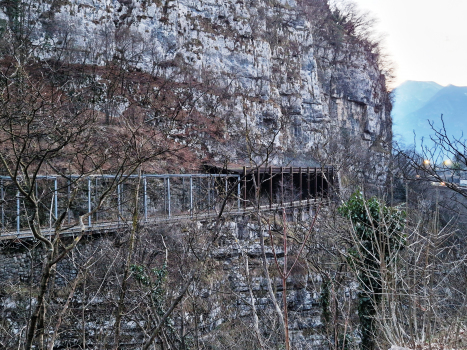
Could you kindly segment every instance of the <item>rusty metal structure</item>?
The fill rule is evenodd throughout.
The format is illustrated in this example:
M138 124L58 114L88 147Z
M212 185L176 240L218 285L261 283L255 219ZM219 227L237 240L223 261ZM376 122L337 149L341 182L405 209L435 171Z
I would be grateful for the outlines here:
M245 208L251 203L271 206L280 203L283 207L286 203L291 202L315 199L331 198L338 190L337 174L333 167L296 167L292 166L288 167L268 166L249 167L245 166L228 166L224 168L211 167L210 171L216 171L222 173L240 175L242 183L241 187L243 207Z

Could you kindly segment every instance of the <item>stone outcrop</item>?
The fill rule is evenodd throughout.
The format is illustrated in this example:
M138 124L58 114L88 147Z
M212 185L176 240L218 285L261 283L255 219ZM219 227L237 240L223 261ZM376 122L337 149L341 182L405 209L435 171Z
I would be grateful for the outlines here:
M343 186L350 177L347 172L354 171L380 186L385 183L391 145L390 103L376 54L356 38L342 30L337 37L327 37L324 32L316 31L316 20L304 1L282 0L219 1L209 0L115 0L111 1L73 0L25 0L26 7L19 1L0 1L0 33L16 36L20 33L28 33L26 40L28 52L40 64L53 66L54 62L66 62L71 69L80 70L99 83L102 92L95 107L108 118L117 118L131 109L127 92L107 94L111 86L99 81L105 70L118 66L126 78L136 80L142 75L154 77L155 82L170 82L173 94L185 91L191 99L190 108L203 116L204 130L190 147L199 159L217 162L246 163L262 163L267 156L269 164L307 166L316 160L325 165L337 165ZM201 339L207 344L219 344L223 336L231 336L230 343L244 349L229 332L223 332L223 325L230 325L253 343L252 320L252 299L262 316L263 330L271 343L281 339L280 328L267 295L266 279L272 279L277 299L281 299L281 284L274 272L274 261L270 248L266 252L271 275L265 277L261 267L261 248L258 241L262 234L252 223L227 222L211 247L205 241L212 232L211 223L190 222L184 227L173 229L169 227L147 233L139 242L138 263L147 270L160 267L164 249L158 236L173 240L167 244L176 257L170 263L173 275L167 285L165 307L181 288L185 272L196 273L200 264L206 272L190 292L190 298L170 326L187 339ZM104 344L112 341L112 332L106 332L113 324L123 261L129 235L120 233L110 239L104 237L81 244L71 258L57 267L55 283L70 286L78 270L88 272L75 257L82 254L96 271L93 283L77 285L69 318L65 321L69 334L59 346L82 346L66 342L78 338L72 325L79 323L88 340ZM321 275L310 270L306 263L289 277L290 328L295 349L324 348L332 337L323 335L327 328L322 322ZM16 332L21 328L19 308L26 314L31 306L23 300L32 300L27 284L36 281L35 274L41 267L41 250L32 246L4 247L0 255L2 264L0 276L13 286L1 290L3 319L8 327ZM127 297L128 309L137 313L146 306L153 290L135 277L133 282L138 288L132 289ZM153 323L142 310L135 318L145 319L138 326L127 320L128 349L142 343L143 332L133 329L151 331ZM70 290L57 288L50 297L62 306ZM209 255L200 263L196 252L209 246ZM251 278L245 275L246 256L251 264ZM347 305L352 305L352 289L346 288ZM329 13L324 1L312 0L319 5ZM221 129L210 129L211 122L220 124ZM88 301L80 300L80 293L88 293ZM174 141L182 144L186 140L173 136ZM151 119L157 128L159 115ZM1 49L2 58L9 54Z
M135 69L180 81L188 78L214 88L200 97L197 109L222 120L224 131L223 140L203 140L202 145L211 158L218 161L241 162L250 158L254 145L259 149L270 144L275 146L271 159L274 164L281 165L291 162L306 166L314 158L324 163L340 165L346 168L361 168L360 159L365 156L365 173L372 182L384 183L391 141L390 105L384 79L377 62L378 58L364 43L340 30L335 22L338 37L328 37L325 31L316 31L314 15L314 6L320 5L325 14L330 11L324 1L261 0L249 1L212 1L190 0L172 1L138 0L98 1L81 0L51 1L32 1L28 9L30 41L34 49L33 54L42 59L59 60L88 65L106 66L109 62L123 60ZM0 7L0 26L17 21L18 12L4 5ZM117 96L110 102L114 114L123 113L127 106L124 97ZM247 137L254 144L245 151ZM256 161L260 161L261 155L256 154Z
M183 304L173 314L165 336L174 337L173 342L179 341L173 330L187 342L193 341L194 332L199 332L200 342L208 348L229 344L232 349L254 348L257 340L252 331L254 314L259 317L261 333L270 344L283 342L282 333L267 287L268 279L280 304L284 287L278 275L273 251L266 228L259 226L254 218L246 216L235 216L216 229L211 221L182 221L176 224L148 225L140 230L133 259L135 266L149 266L155 271L162 266L161 253L165 244L169 253L167 280L161 290L162 306L167 308L172 295L177 293L187 273L200 272ZM127 247L128 234L125 228L109 234L84 238L73 254L59 263L53 277L54 290L50 296L50 313L61 310L67 297L72 293L70 308L64 315L62 327L65 331L61 333L55 348L80 347L83 336L89 349L97 349L101 344L112 344L117 301L120 285L118 279ZM295 266L287 280L287 296L290 338L294 349L328 349L330 340L323 317L323 275L306 267L309 263L304 258ZM29 311L31 288L39 283L39 275L43 251L34 247L33 242L11 242L0 245L0 313L3 327L13 333L24 327L24 317ZM138 271L134 270L129 281L131 287L127 290L126 307L128 313L122 326L122 349L140 349L145 337L143 329L151 329L151 324L145 317L146 301L155 285L138 283ZM203 232L207 235L220 228L218 240L209 247L209 254L200 262L187 247L201 255L204 247L192 236ZM356 300L356 284L339 293L352 303ZM261 234L265 240L265 261L269 271L267 276L262 267L262 250L259 238ZM283 264L284 256L281 244L274 247L279 264ZM0 343L15 344L7 332L0 332ZM294 258L294 245L290 242L289 260ZM72 282L79 281L77 289L70 293ZM307 216L313 213L306 211L300 214ZM356 334L348 328L349 337ZM83 271L87 275L84 283ZM186 262L180 267L180 261ZM235 341L236 336L242 340Z

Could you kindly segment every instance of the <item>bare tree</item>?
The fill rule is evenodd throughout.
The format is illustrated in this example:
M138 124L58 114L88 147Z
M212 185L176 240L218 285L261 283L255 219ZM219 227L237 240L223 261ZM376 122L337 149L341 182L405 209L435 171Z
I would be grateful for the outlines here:
M158 169L157 161L165 157L169 157L190 144L191 132L184 122L200 117L195 112L195 101L191 87L185 84L181 92L167 87L167 81L145 73L131 74L135 57L122 56L121 60L111 63L102 70L104 74L97 74L96 67L83 65L79 70L73 63L57 60L41 61L22 51L13 51L12 55L4 55L0 64L0 174L8 178L24 205L27 221L23 225L29 229L45 253L41 270L39 285L31 300L33 309L24 332L24 348L53 346L61 322L57 322L52 338L48 339L48 327L53 316L50 312L47 299L53 290L57 264L68 258L76 248L87 228L86 220L97 213L115 192L116 188L137 171ZM71 242L61 237L69 228L68 220L72 207L76 207L81 199L83 182L91 175L112 174L102 183L92 209L78 215L80 229ZM42 184L44 175L53 175L60 187L54 189ZM53 193L67 188L70 194L58 205ZM80 285L80 271L75 280L69 282L73 291ZM44 217L49 218L52 229L44 230ZM61 320L69 306L66 302L62 312L55 315ZM128 272L131 252L124 270ZM117 344L119 336L117 331L115 336ZM183 144L176 142L183 137ZM129 54L132 50L122 50ZM106 102L102 104L103 95ZM122 292L126 289L124 282ZM8 42L13 47L12 40Z
M406 149L398 148L395 155L396 163L401 177L408 180L436 183L457 193L463 197L467 197L467 193L464 187L460 185L460 180L465 168L467 167L467 142L463 137L457 138L448 134L444 122L442 114L441 117L442 127L436 128L433 122L429 121L433 133L430 137L430 140L421 144L420 151L413 149Z

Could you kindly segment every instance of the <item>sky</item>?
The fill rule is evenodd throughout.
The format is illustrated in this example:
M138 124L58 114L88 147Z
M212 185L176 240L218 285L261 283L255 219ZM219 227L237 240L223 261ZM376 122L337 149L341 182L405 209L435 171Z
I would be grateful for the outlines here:
M384 46L391 59L394 63L396 78L391 87L396 87L407 80L432 81L442 85L448 85L467 86L467 0L354 0L361 10L368 11L379 21L375 27L378 32L384 35Z

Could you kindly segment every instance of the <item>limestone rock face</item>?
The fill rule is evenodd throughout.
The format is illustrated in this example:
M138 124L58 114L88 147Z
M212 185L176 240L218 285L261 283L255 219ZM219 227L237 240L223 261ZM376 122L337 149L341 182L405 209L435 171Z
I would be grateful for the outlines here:
M368 151L365 170L373 181L380 183L385 182L385 171L392 138L391 132L390 105L384 79L372 51L344 36L339 44L328 38L314 37L313 22L301 1L287 0L224 0L112 0L78 0L60 1L30 1L28 13L34 55L43 59L59 59L81 64L105 66L109 61L123 59L138 70L181 81L189 75L191 79L223 90L217 95L211 91L208 96L216 96L217 107L207 106L206 95L200 96L198 110L214 114L225 122L225 143L205 141L207 151L216 160L241 161L251 158L244 147L246 136L259 148L274 144L276 150L270 156L274 164L286 164L291 161L306 167L312 157L324 163L340 165L358 150ZM14 12L1 4L0 13L0 26L15 22ZM126 107L124 101L117 106L121 109ZM253 158L260 158L258 151Z
M279 265L284 263L284 252L279 243L275 248L268 244L269 236L253 218L239 216L233 220L223 223L217 244L211 246L205 262L199 265L195 263L195 255L182 260L187 266L180 267L178 258L168 259L168 280L163 283L163 298L170 300L173 288L178 291L178 286L184 281L177 272L200 268L203 272L190 291L195 308L176 308L171 323L179 335L185 328L187 340L191 338L195 328L200 330L203 348L223 348L228 343L230 349L246 349L257 340L251 331L253 326L253 315L258 314L260 326L269 344L273 344L280 348L282 333L268 288L270 282L276 300L280 302L284 293L282 281L278 274L274 251ZM57 347L81 346L82 323L77 323L76 319L86 314L86 340L90 349L111 337L117 309L114 294L121 286L110 276L122 274L121 263L111 263L118 256L125 256L128 236L121 233L97 236L89 240L81 240L74 258L67 258L58 263L54 283L56 294L50 298L50 305L60 305L68 294L70 282L79 277L83 261L98 260L88 272L87 291L77 290L73 297L73 307L62 325L67 331L61 333L56 343ZM329 335L325 331L325 322L322 316L323 275L307 268L305 260L301 258L287 279L287 298L290 339L294 350L329 350ZM39 284L40 278L40 267L45 254L43 249L28 251L26 245L12 242L0 246L0 315L10 329L16 331L22 329L25 315L29 313L30 298L29 287ZM191 240L189 232L205 232L213 227L212 223L180 220L177 224L164 223L152 226L147 232L140 231L144 236L134 258L136 262L151 255L151 268L160 269L158 256L163 243L160 238L164 236L171 256L176 257L185 249L184 240ZM154 286L141 286L132 278L126 301L126 310L130 310L123 324L124 349L141 349L141 344L147 337L141 330L146 321L143 315L149 288ZM349 301L355 302L358 284L354 283L337 292ZM269 272L264 274L260 235L264 238L265 262ZM348 327L348 334L354 337L356 333ZM293 251L289 250L289 259L293 261ZM3 331L0 335L2 342L7 332ZM238 340L234 337L240 332L244 332ZM314 213L306 211L306 217ZM109 325L103 329L102 324Z

